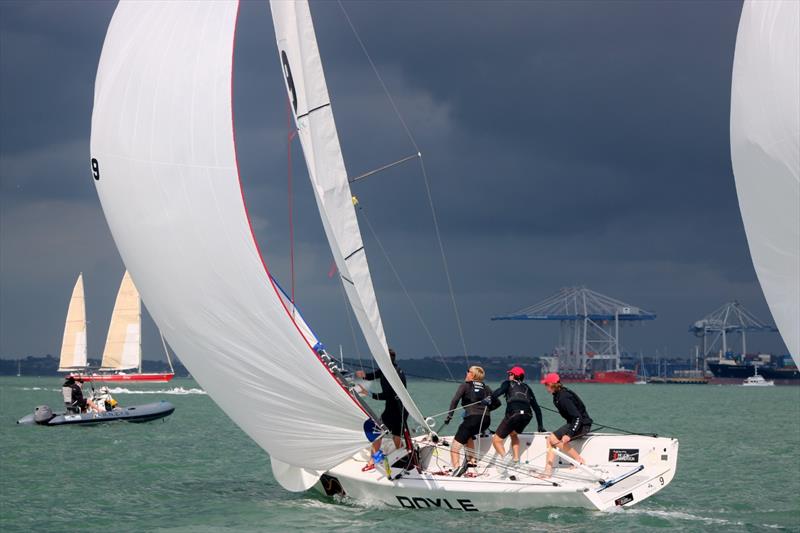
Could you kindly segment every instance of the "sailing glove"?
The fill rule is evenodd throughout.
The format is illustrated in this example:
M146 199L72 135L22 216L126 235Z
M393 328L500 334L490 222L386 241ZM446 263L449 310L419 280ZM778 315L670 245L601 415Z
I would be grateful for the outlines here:
M452 419L452 414L451 414L447 416L444 421L444 425L446 425L450 423Z
M492 402L492 398L493 397L489 396L487 397L486 397L481 400L481 404L487 407L491 406Z

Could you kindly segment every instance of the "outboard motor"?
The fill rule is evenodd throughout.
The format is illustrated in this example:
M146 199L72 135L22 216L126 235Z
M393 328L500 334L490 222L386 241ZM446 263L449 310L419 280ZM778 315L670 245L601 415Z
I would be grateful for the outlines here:
M46 405L37 406L34 411L34 422L37 424L46 425L55 415L50 407Z

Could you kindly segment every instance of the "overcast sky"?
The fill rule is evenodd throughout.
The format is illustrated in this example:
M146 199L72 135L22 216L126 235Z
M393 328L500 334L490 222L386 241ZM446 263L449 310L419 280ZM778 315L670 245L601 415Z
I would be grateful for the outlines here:
M772 321L752 267L737 202L729 151L730 79L740 4L736 2L344 2L346 7L424 156L469 353L486 355L542 355L557 343L557 323L491 322L488 318L537 303L566 286L582 285L658 314L657 320L624 331L623 347L653 355L688 356L696 342L687 327L727 301L737 299L763 320ZM123 266L108 229L87 167L94 75L114 2L20 2L0 1L0 173L3 179L0 218L0 357L59 354L66 308L77 273L84 272L91 358L100 355ZM234 85L238 156L247 202L266 262L285 287L290 284L286 172L286 98L267 5L246 1L239 15ZM411 162L354 185L354 190L442 353L463 354L419 164ZM336 2L311 3L348 172L352 177L415 152ZM337 278L328 278L332 262L296 141L293 157L297 302L321 340L354 356L356 350ZM362 228L389 342L403 358L436 353L363 219ZM777 334L750 336L747 349L787 353ZM143 329L145 357L160 358L156 329L148 320Z

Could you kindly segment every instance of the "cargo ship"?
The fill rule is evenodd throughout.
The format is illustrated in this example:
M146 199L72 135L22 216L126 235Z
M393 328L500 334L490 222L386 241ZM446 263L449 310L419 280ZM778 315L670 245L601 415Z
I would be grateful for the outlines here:
M752 377L755 373L755 366L751 364L742 364L729 360L724 359L721 361L708 361L707 366L714 376L712 383L724 384L729 383L741 384L747 378ZM771 364L765 365L758 365L758 374L762 376L766 380L771 380L778 384L791 384L800 385L800 371L795 367L785 367L781 368Z
M621 369L617 370L597 371L590 374L577 374L569 373L561 374L561 381L567 383L593 383L616 384L631 384L637 382L637 373L632 370Z

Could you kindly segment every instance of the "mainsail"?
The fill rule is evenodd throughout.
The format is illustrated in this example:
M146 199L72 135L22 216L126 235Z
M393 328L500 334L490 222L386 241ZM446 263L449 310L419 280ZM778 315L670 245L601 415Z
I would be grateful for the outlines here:
M278 462L317 471L333 467L368 445L363 426L369 417L325 367L299 329L272 280L252 233L238 176L232 112L232 61L238 2L201 0L193 2L120 2L114 14L103 47L96 80L91 139L92 172L104 212L119 251L159 329L198 382L233 421Z
M423 427L427 425L392 365L353 202L330 101L308 2L271 0L270 4L278 47L279 59L283 69L287 89L317 204L339 274L352 308L372 354L385 376L411 416Z
M739 203L754 267L774 319L796 364L800 364L800 1L745 1L737 34L732 83L730 128L732 161Z
M59 365L59 371L68 371L86 368L87 362L87 341L85 304L82 272L78 277L74 286L69 305L66 319Z
M101 370L125 370L141 368L141 308L139 294L131 278L130 274L126 271L123 277L114 306L101 364Z

